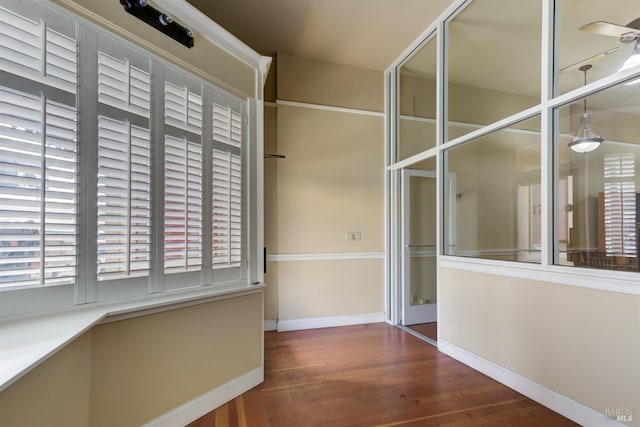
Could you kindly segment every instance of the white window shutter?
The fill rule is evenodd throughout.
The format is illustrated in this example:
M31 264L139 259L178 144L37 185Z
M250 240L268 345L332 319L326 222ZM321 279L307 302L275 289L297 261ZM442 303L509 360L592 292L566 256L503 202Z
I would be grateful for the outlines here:
M242 136L242 115L231 109L214 103L213 108L213 141L239 148L241 148Z
M240 156L226 152L214 149L213 154L213 201L212 212L213 246L212 263L214 269L237 267L241 266L242 248L242 164Z
M201 144L184 139L166 135L165 140L164 227L164 259L165 273L172 273L201 270L202 262L202 177L202 148Z
M127 121L120 121L100 116L98 122L98 280L110 280L131 277L145 276L149 275L151 252L151 143L149 130L132 125Z
M169 125L201 135L202 131L202 123L203 101L202 97L196 93L189 91L187 87L173 84L169 82L165 82L165 123Z
M136 114L146 118L150 118L151 104L151 75L147 72L131 65L127 59L119 59L102 52L98 52L98 101L116 108Z
M19 15L4 8L0 8L0 68L10 73L52 86L71 93L76 93L77 87L77 40L47 27L45 22L41 20L35 21Z
M605 154L604 163L604 213L605 243L606 253L610 255L629 256L636 256L636 197L635 174L635 157L633 153Z
M0 87L0 236L0 287L4 284L72 284L76 282L77 208L77 113L76 108L9 89Z

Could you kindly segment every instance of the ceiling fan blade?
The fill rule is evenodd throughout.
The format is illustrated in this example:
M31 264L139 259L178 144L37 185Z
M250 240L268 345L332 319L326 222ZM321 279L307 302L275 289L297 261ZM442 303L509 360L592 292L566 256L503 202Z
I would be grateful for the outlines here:
M626 27L635 29L638 31L640 31L640 17L639 17L626 24Z
M606 56L618 51L618 50L622 49L622 46L618 46L604 51L590 57L581 60L577 62L567 66L560 68L560 72L568 70L575 69L579 68L581 65L599 60Z
M623 34L630 33L640 33L640 30L624 26L611 23L604 21L594 21L596 22L589 23L579 27L579 30L584 31L595 33L608 36L616 37L620 38Z

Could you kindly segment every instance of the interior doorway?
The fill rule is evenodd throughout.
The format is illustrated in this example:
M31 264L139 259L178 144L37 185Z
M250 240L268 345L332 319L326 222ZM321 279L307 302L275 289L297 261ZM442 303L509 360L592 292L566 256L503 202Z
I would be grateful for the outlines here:
M404 169L402 177L402 243L401 314L400 323L435 341L437 337L437 194L437 176L436 171L409 169Z

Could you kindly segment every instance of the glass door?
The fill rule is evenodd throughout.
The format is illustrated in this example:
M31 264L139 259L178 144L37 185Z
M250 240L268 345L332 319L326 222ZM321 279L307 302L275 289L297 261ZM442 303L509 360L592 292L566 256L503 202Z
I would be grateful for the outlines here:
M401 321L403 325L411 325L437 322L437 249L436 245L437 233L437 218L436 199L437 195L436 172L423 170L404 169L402 180L402 245L403 249L402 262L402 314Z

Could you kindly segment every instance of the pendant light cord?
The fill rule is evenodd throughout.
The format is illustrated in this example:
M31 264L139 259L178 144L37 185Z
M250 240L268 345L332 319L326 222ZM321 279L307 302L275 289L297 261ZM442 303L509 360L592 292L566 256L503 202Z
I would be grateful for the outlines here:
M588 85L587 84L587 72L589 68L585 68L584 71L584 86ZM583 113L586 113L587 111L587 101L586 96L583 101L583 109L584 109Z
M584 72L584 86L588 85L587 84L587 71L591 69L593 65L589 64L585 64L579 68L579 70ZM585 97L583 101L583 112L586 113L587 111L587 98Z

